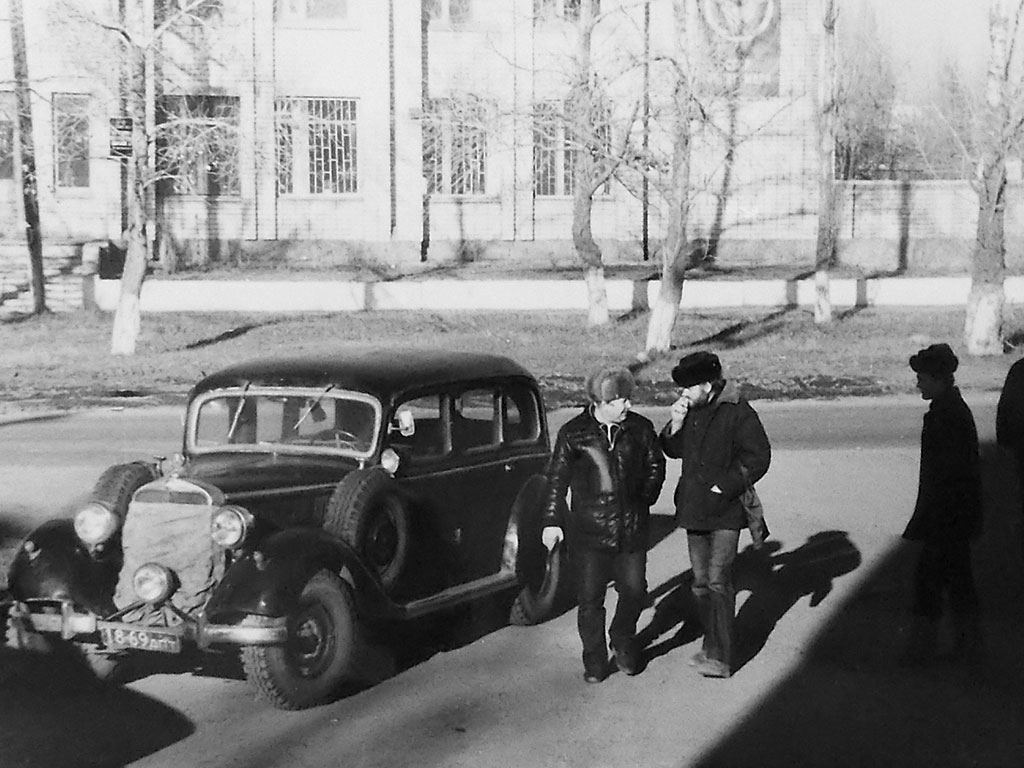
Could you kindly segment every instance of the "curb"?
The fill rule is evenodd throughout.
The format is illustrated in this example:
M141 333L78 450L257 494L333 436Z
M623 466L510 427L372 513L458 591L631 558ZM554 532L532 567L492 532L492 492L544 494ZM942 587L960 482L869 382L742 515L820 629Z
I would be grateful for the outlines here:
M493 310L510 311L563 310L587 311L588 291L584 280L402 280L378 282L343 281L227 280L153 280L144 282L140 299L142 313L177 312L325 312L387 310ZM835 278L830 281L831 301L837 307L900 306L966 306L971 284L970 276L930 277ZM813 307L817 296L813 278L761 280L704 280L686 279L680 307L686 309L753 307ZM660 280L608 279L606 283L609 311L630 311L645 301L649 307L658 295ZM90 306L105 312L117 310L121 280L101 280L96 276L85 278ZM1006 303L1024 303L1024 276L1006 277L1004 288Z

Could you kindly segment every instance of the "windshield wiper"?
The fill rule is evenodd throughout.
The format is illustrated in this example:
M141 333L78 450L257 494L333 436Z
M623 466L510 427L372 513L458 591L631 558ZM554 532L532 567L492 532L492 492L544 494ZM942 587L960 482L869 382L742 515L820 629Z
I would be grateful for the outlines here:
M327 386L307 408L304 413L301 414L299 418L293 426L291 431L297 431L299 427L315 408L319 405L321 401L331 390L335 388L335 384L332 384Z
M245 400L245 396L251 386L251 381L247 381L244 386L233 418L227 436L227 440L230 442L233 437L236 428L239 422Z

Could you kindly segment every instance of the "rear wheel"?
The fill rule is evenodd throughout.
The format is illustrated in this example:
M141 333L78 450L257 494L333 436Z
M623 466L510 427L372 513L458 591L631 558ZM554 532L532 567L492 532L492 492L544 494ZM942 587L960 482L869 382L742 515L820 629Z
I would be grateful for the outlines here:
M560 544L550 552L545 561L543 572L525 584L515 599L510 610L509 620L511 624L523 626L536 624L553 617L558 611L566 573L564 551Z
M542 476L533 476L524 485L516 499L512 514L517 523L519 540L516 567L521 588L514 600L509 612L509 623L516 625L533 625L544 621L556 615L562 606L562 597L567 591L568 574L564 546L559 545L549 552L542 543L541 499L546 482Z
M295 609L288 617L288 640L282 646L248 646L242 649L243 665L248 679L256 688L261 696L280 709L295 710L308 708L329 702L336 696L346 682L353 680L353 664L356 652L357 625L349 588L339 577L329 571L324 570L317 573L306 583Z

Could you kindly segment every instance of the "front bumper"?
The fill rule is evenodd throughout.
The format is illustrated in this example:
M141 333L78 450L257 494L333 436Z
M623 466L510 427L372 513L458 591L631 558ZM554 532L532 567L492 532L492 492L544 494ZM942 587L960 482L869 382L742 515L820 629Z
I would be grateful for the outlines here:
M67 641L95 635L137 638L141 632L177 637L179 649L182 644L194 645L202 649L215 644L246 645L282 645L287 639L286 618L251 617L259 623L246 623L246 618L238 624L218 624L207 622L201 611L195 618L183 617L182 623L172 626L149 626L143 624L102 619L94 614L75 612L72 602L64 600L33 600L26 602L15 602L9 609L9 619L25 630L44 634L56 634ZM118 646L139 650L167 650L167 647L143 647L133 643Z

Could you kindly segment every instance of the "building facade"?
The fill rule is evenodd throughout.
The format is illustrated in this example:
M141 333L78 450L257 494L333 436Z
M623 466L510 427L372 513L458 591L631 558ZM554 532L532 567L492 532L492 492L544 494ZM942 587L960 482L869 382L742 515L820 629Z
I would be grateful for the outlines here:
M177 266L259 256L282 263L331 263L363 259L428 260L487 255L556 260L571 255L575 157L586 145L565 116L570 88L580 66L580 0L208 0L156 0L158 25L186 9L201 11L163 36L154 72L157 120L159 256ZM717 240L762 261L813 252L817 202L814 104L822 29L820 0L689 0L682 20L673 16L674 0L600 0L587 67L607 100L609 117L595 140L611 154L654 157L669 145L663 119L671 66L705 45L741 48L726 91L715 85L722 72L690 55L691 76L706 83L708 99L696 98L704 126L693 138L691 236ZM25 2L36 158L44 239L69 243L120 237L125 221L123 161L111 153L124 138L114 120L125 117L119 43L108 29L118 23L116 0L79 0L70 16L66 0ZM609 261L639 259L654 252L667 227L660 185L623 165L594 195L593 230ZM20 189L15 157L13 72L10 54L0 53L0 242L22 238ZM9 39L9 11L0 9L0 39Z

